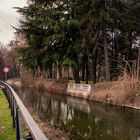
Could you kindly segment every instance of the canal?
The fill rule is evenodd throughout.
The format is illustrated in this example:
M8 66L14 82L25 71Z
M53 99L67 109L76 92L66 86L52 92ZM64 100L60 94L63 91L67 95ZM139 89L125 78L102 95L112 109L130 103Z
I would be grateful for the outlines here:
M55 93L38 93L38 90L36 90L31 88L25 89L27 88L15 88L16 92L19 93L20 98L22 98L25 104L30 104L38 113L43 121L50 121L51 124L57 128L58 127L64 131L68 136L71 140L140 140L140 111L116 106L109 105L101 103L91 102L80 99L70 97L70 96L54 94Z

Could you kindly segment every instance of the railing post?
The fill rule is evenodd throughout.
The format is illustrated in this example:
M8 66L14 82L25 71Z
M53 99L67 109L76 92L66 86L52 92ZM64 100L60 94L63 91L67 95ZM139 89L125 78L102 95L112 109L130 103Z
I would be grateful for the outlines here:
M26 140L33 140L31 133L29 132L30 133L26 136Z
M11 108L12 104L12 95L10 91L8 90L7 96L8 96L9 108Z
M14 129L16 125L15 118L16 120L16 104L14 99L13 97L12 110L11 108L12 112L13 124Z
M16 108L16 136L17 140L21 140L22 138L22 132L21 134L22 131L20 117L20 109L18 108Z

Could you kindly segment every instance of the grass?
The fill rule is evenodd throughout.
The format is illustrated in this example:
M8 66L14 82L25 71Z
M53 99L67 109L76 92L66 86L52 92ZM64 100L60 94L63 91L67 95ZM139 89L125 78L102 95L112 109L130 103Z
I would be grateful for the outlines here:
M0 90L0 140L14 140L16 139L16 135L15 130L12 126L12 119L8 103L6 98L3 92Z

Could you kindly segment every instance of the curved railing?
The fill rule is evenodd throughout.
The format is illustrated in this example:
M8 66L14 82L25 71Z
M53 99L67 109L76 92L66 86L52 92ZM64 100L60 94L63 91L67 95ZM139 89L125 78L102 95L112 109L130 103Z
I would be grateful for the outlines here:
M11 86L10 87L7 83L0 81L0 84L3 89L4 92L8 100L10 108L11 108L11 113L13 117L13 127L15 127L16 131L16 139L19 140L23 140L22 131L22 121L21 117L23 117L28 127L29 134L26 136L26 140L47 140L47 138L43 133L41 130L37 125L26 108Z

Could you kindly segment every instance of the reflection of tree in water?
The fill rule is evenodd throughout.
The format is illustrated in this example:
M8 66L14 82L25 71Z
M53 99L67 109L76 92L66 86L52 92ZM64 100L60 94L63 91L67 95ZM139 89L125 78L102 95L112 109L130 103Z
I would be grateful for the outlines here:
M59 101L57 102L57 106L58 110L57 108L58 111L57 116L56 123L59 123L60 118L61 114L61 102Z
M47 100L46 102L47 104L44 108L42 114L43 114L42 118L46 119L47 118L51 118L52 114L52 108L51 110L52 106L51 100Z
M92 130L91 126L88 126L89 132L84 132L86 133L82 134L78 131L78 135L82 136L80 137L83 138L84 140L88 140L91 136L92 132Z
M62 121L61 125L65 131L65 133L66 131L70 139L74 139L79 140L83 139L87 140L85 139L90 139L91 133L92 133L92 129L88 123L87 118L88 116L85 112L83 116L83 112L82 114L81 111L71 108L71 111L68 112L73 114L71 114L71 119L67 119L67 122L64 124Z
M30 103L39 113L39 114L45 123L46 120L51 120L52 124L61 129L67 133L70 139L75 140L87 140L85 139L92 140L137 140L139 139L140 131L140 112L132 110L123 109L110 106L106 106L105 104L101 104L90 102L82 102L82 100L72 99L65 100L64 98L48 95L44 96L44 95L39 96L35 91L36 90L31 90L31 93L26 93L26 98ZM87 106L89 106L90 111L86 111ZM24 92L19 90L19 92L25 93L25 90Z

